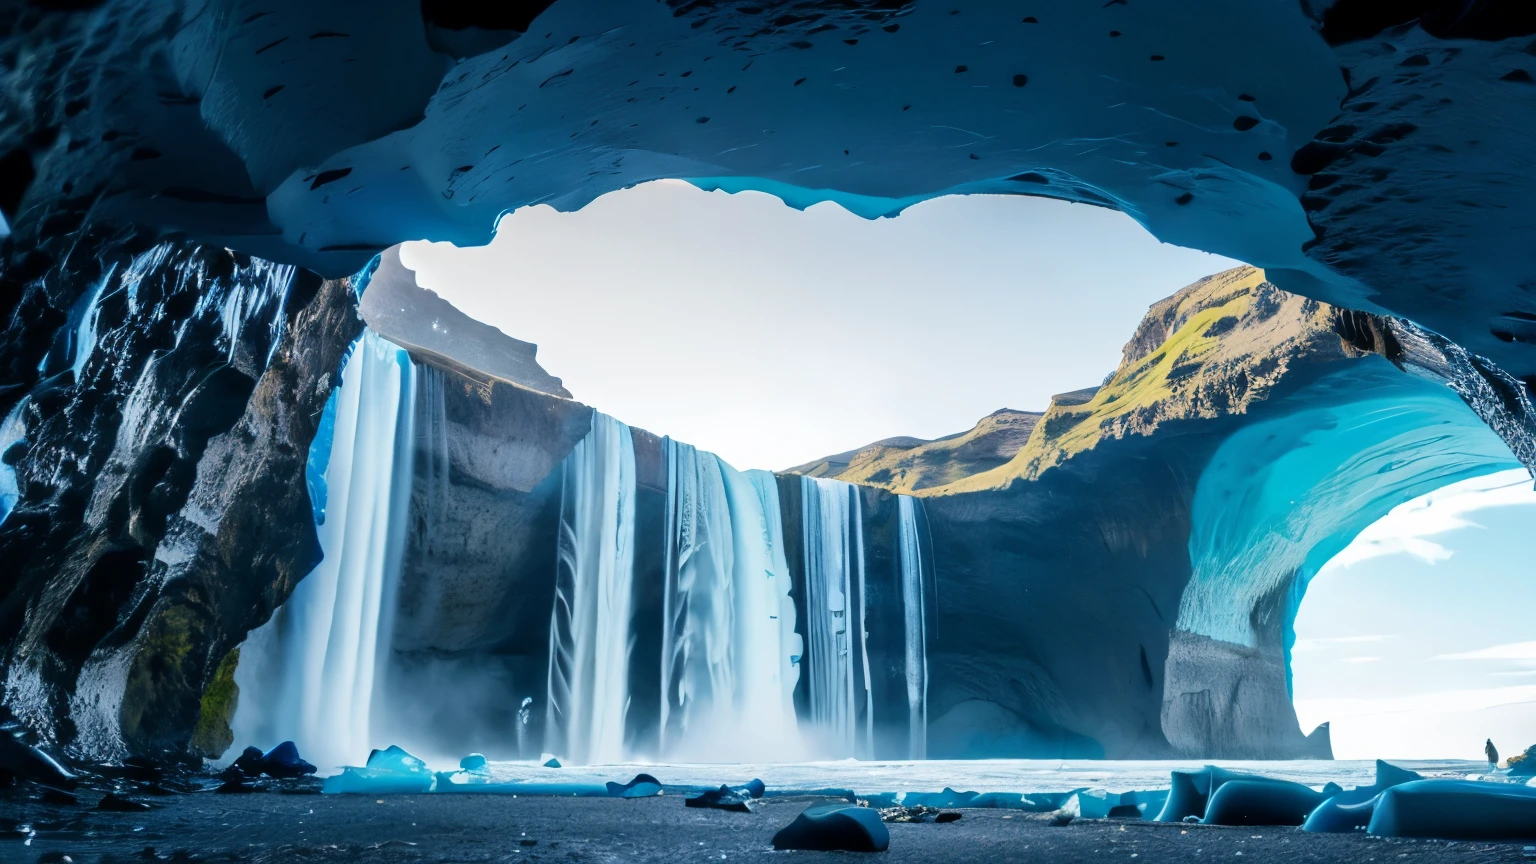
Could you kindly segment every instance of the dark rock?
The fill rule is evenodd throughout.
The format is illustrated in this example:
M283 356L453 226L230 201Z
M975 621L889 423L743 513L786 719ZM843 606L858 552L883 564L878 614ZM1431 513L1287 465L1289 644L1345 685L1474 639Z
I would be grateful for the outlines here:
M925 822L941 813L937 808L921 805L907 806L897 805L887 808L883 808L878 811L882 821L888 823L914 823Z
M241 777L233 777L226 780L213 790L217 794L244 794L260 791L258 787Z
M60 806L74 806L78 805L79 801L75 795L56 789L46 787L38 799L44 803Z
M262 756L260 764L261 771L274 778L283 779L315 774L318 768L301 758L295 744L291 741L285 741L273 748Z
M77 779L44 751L21 740L14 729L0 726L0 771L21 779L63 788L73 788Z
M97 806L98 810L110 812L144 812L151 809L150 805L122 797L113 792L108 792L102 797Z
M264 755L257 747L249 746L244 749L239 757L233 762L231 767L249 776L259 776L263 770L262 766Z
M773 841L774 848L780 850L792 849L822 851L839 851L872 852L885 851L889 845L889 833L876 810L847 804L830 804L810 807L797 816L793 822L775 834Z
M751 796L723 785L719 789L706 791L698 795L685 798L685 806L692 808L705 808L747 813L752 812Z
M1111 807L1108 811L1107 818L1114 819L1140 819L1143 817L1142 810L1133 804L1119 804Z
M962 813L955 811L947 811L938 813L934 818L935 822L941 824L959 821L962 817Z

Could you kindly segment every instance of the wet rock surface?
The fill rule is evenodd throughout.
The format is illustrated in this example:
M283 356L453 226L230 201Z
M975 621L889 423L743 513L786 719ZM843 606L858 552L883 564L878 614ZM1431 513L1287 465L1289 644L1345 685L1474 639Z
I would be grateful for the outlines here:
M13 463L21 498L0 529L0 554L13 576L0 590L0 632L6 637L5 703L42 741L67 743L84 757L108 758L187 746L203 712L224 707L206 702L204 686L230 650L281 601L320 556L303 479L307 448L343 353L361 328L348 285L212 247L96 228L47 237L27 252L9 244L0 274L19 289L20 303L0 355L18 373L3 396L7 410L25 396L26 449Z

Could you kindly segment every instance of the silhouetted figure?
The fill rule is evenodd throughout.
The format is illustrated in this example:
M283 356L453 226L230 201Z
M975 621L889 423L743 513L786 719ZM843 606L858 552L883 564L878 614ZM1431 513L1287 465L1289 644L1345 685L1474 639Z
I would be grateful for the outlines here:
M1485 753L1488 761L1491 767L1497 767L1499 760L1499 755L1497 749L1489 738L1485 745Z

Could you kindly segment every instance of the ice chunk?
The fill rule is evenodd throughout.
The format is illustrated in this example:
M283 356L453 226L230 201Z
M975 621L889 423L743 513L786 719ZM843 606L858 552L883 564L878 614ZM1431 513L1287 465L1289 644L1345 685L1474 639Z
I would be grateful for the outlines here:
M1210 796L1202 823L1210 825L1251 826L1298 826L1305 822L1309 814L1323 802L1324 795L1302 784L1264 778L1253 779L1230 780L1220 785Z
M1364 829L1369 825L1381 793L1391 787L1422 779L1421 774L1377 760L1375 768L1376 782L1372 785L1330 795L1323 803L1316 807L1303 824L1303 830L1316 833L1346 833ZM1325 787L1325 794L1331 791ZM1334 783L1330 787L1337 788Z
M437 785L437 776L426 767L425 763L397 746L393 745L383 751L376 750L371 753L364 768L347 767L339 774L325 779L321 790L329 794L406 794L432 792Z
M877 810L844 804L812 806L797 816L791 824L782 829L773 838L774 849L798 849L822 851L846 850L851 851L885 851L889 845L889 834Z
M660 781L653 776L645 773L641 773L628 783L609 782L605 785L610 796L624 798L636 798L651 797L661 794L662 788Z
M1536 835L1536 788L1501 783L1433 779L1409 782L1384 790L1376 806L1367 831L1374 836L1431 838L1453 840L1501 840L1528 839Z

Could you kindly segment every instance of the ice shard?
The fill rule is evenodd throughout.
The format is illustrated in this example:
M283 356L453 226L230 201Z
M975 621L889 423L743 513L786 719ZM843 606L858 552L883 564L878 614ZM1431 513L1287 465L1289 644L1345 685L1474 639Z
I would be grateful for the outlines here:
M546 749L575 764L623 761L629 694L628 676L632 636L636 479L634 450L630 427L606 415L594 412L591 431L563 462L555 596L550 635Z
M241 694L232 726L236 743L267 745L289 739L322 769L355 760L379 743L371 738L373 708L380 699L384 665L380 658L387 649L412 472L414 368L407 352L366 330L344 365L328 442L317 439L315 446L330 447L323 471L328 500L318 534L325 558L298 586L270 620L248 636L235 677Z
M806 589L807 639L804 668L809 679L809 719L823 755L838 758L868 756L873 736L873 714L864 622L865 578L862 515L856 488L847 482L825 478L802 477L802 532Z
M669 439L666 443L668 464L662 650L661 752L668 757L711 761L786 758L800 749L792 696L797 678L792 659L800 650L793 619L776 484L768 472L740 472L712 454Z

